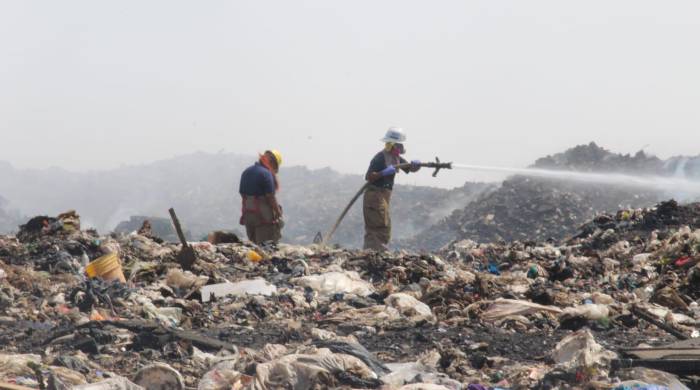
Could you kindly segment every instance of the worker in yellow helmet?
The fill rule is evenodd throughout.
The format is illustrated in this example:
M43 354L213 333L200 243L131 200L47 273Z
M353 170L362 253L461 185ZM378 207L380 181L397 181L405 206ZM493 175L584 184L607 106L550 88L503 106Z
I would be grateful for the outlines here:
M281 230L284 224L282 217L282 209L277 200L276 194L280 187L277 175L282 162L282 157L280 152L276 150L269 150L259 156L259 160L243 172L241 176L239 191L242 198L242 211L240 224L245 226L248 239L257 244L268 242L277 243L281 238Z

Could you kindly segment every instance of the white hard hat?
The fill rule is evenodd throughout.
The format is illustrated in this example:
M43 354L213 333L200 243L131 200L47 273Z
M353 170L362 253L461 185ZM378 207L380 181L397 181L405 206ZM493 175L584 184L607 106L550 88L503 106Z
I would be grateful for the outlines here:
M402 128L396 127L390 127L387 131L385 137L380 141L387 143L402 143L406 141L406 136Z

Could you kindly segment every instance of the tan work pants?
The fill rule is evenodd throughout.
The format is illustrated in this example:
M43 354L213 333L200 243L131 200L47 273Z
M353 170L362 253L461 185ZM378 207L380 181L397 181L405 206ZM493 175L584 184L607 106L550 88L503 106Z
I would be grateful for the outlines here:
M388 246L391 236L391 229L390 206L391 190L377 187L370 185L364 194L363 203L363 210L365 226L364 248L380 251L388 250Z
M241 224L245 226L248 239L254 243L259 244L269 241L276 243L281 239L281 230L283 226L282 222L276 223L272 223L273 218L272 209L264 197L246 197L243 203L243 213L241 219Z
M257 225L245 224L246 232L249 240L257 244L261 244L265 242L270 242L277 243L281 238L281 226L277 224Z

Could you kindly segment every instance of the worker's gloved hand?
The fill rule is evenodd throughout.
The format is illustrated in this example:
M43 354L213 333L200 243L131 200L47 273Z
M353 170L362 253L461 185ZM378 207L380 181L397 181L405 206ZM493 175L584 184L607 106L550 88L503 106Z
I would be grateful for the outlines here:
M381 171L380 172L381 176L384 177L388 176L395 175L397 171L394 165L389 165L388 167Z
M416 172L421 169L420 163L421 165L421 161L417 160L412 160L410 163L410 171L412 172Z

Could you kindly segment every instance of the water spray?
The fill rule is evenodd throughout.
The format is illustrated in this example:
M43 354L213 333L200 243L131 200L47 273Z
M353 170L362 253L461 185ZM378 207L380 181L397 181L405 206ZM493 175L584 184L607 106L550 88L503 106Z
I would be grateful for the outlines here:
M528 168L515 168L460 164L451 164L454 169L478 171L507 173L534 177L549 178L558 180L567 181L604 184L628 187L644 188L677 193L683 193L687 195L694 196L700 195L700 182L691 180L684 177L674 176L670 177L650 175L634 175L618 173L600 173Z

